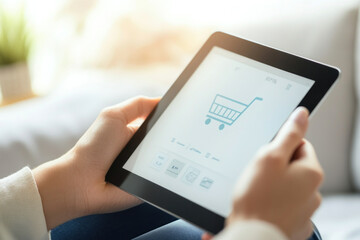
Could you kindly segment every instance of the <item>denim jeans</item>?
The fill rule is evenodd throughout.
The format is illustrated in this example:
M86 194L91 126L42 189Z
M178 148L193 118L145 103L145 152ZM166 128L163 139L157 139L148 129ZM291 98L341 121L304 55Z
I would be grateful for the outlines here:
M105 240L120 239L153 240L166 240L170 239L175 240L200 240L203 233L203 231L192 225L176 218L148 204L142 204L138 206L124 211L115 213L92 215L72 220L57 227L51 231L51 236L52 240L96 240L101 239ZM308 240L315 240L319 239L314 233L313 237Z

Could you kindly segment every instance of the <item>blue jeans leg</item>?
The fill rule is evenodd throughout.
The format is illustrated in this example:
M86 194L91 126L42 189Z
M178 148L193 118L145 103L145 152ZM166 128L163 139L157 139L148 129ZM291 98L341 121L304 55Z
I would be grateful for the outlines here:
M69 221L57 227L51 231L51 236L52 240L96 240L101 239L105 240L120 239L131 239L176 220L176 218L148 204L141 204L141 205L119 212L107 214L100 214L87 216Z
M115 213L92 215L72 220L61 225L51 231L51 236L52 240L84 240L101 239L105 240L120 239L153 240L151 239L162 240L168 239L177 240L200 240L203 231L192 225L176 218L148 204L142 204L138 206L124 211ZM321 240L320 234L314 226L314 235L308 240Z
M203 233L203 231L196 227L186 222L181 220L178 220L153 230L138 237L133 240L170 240L168 239L175 240L200 240Z
M196 227L192 225L181 220L178 220L153 230L138 237L133 240L169 240L167 239L176 240L200 240L201 236L204 232ZM312 236L307 240L321 240L321 237L315 225L314 226L314 231Z

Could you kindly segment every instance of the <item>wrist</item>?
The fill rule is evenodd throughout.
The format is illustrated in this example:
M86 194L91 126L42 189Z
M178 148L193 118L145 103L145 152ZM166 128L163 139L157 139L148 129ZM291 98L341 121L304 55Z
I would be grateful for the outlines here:
M285 226L283 226L287 224L282 224L281 222L274 220L276 219L267 218L269 217L253 214L248 213L246 214L232 214L227 218L226 222L226 226L232 226L239 225L239 223L250 222L261 222L269 226L271 226L275 228L283 234L287 238L289 238L291 234L289 232Z
M268 240L288 240L289 238L279 227L269 222L257 219L240 219L236 218L228 224L224 230L216 239L232 239L236 236L242 236L253 239L262 239L266 238Z
M45 218L48 230L49 230L71 219L81 216L81 209L76 208L76 201L79 200L76 194L74 184L74 173L71 166L71 161L68 161L68 155L66 154L60 158L41 165L33 170L33 174L38 188L42 203Z

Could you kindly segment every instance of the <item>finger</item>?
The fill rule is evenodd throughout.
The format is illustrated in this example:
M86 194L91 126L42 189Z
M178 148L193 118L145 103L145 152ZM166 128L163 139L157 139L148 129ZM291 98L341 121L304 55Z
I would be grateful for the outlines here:
M295 151L292 157L291 162L293 162L297 160L300 160L303 156L304 154L302 146L307 142L305 141L307 140L303 139L302 140L298 147Z
M302 142L302 140L305 135L307 129L308 123L308 119L309 113L307 109L303 107L299 107L293 112L289 118L282 127L272 142L271 145L276 148L276 151L283 156L283 159L287 161L290 159L295 151Z
M322 168L319 162L315 152L314 148L311 143L304 139L302 144L296 151L294 155L294 160L295 160L292 164L295 166L302 166L317 170L322 171Z
M319 162L314 149L310 142L304 139L304 144L299 147L294 155L295 160L291 163L290 167L290 171L294 174L298 175L298 177L303 179L303 182L309 182L309 184L313 184L315 189L319 186L323 180L323 174L324 176L323 170Z
M108 111L112 113L110 114L114 117L120 118L125 124L128 124L136 119L141 117L145 117L151 112L158 102L159 102L160 98L137 97L135 97L109 108Z
M299 230L295 235L290 238L293 239L307 239L312 235L313 231L313 227L312 223L309 219Z
M303 200L304 204L306 202L302 209L302 216L299 217L299 219L310 219L313 215L314 213L319 207L321 205L322 197L319 191L315 190L317 191L312 192L307 198Z
M312 209L313 210L311 215L312 217L312 215L316 210L317 209L320 207L322 200L322 196L320 192L318 191L316 191L315 195L314 193L311 200L312 204L311 203Z
M137 124L131 123L128 125L127 124L127 128L130 132L130 137L138 130L141 124L139 124L135 123Z
M208 233L203 233L201 239L202 240L210 240L214 237Z

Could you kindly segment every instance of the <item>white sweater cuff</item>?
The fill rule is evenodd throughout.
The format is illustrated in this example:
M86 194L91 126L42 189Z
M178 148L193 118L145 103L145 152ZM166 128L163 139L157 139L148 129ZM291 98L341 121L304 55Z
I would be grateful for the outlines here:
M248 221L237 221L233 223L229 226L224 229L221 233L214 238L214 240L231 240L236 239L257 240L264 240L262 239L271 240L288 240L284 233L274 225L264 221L258 220L250 220Z
M19 171L7 177L0 180L0 239L38 239L40 240L49 238L42 206L41 198L37 188L35 180L29 167L25 167Z

